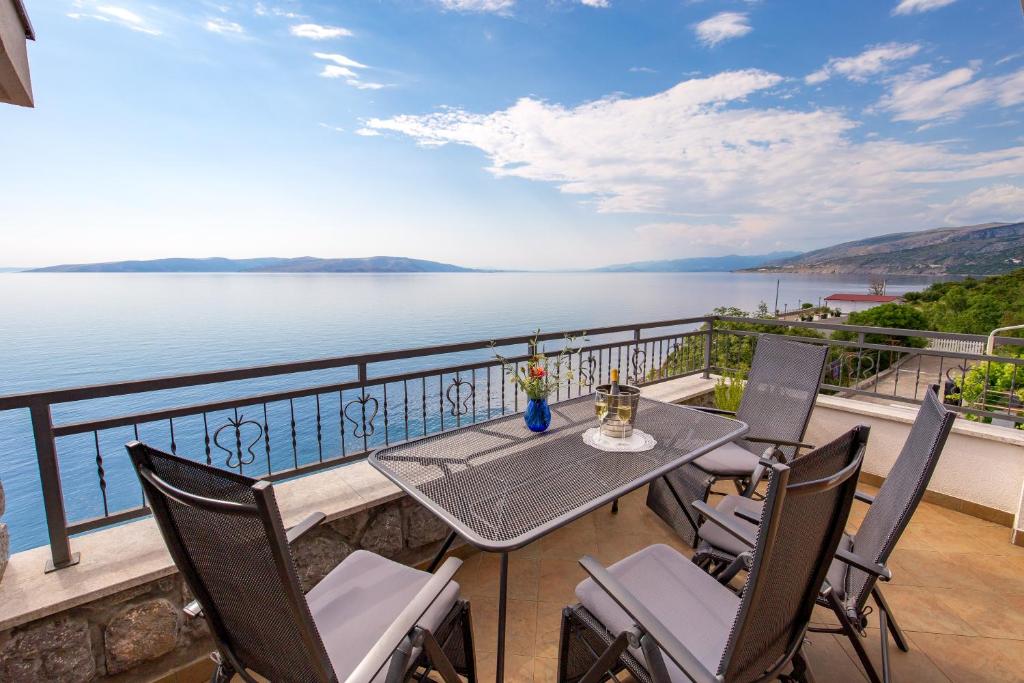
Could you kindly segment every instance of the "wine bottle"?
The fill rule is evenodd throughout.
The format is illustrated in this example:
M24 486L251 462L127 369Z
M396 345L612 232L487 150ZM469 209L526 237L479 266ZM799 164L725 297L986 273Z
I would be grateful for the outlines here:
M617 368L612 368L610 372L610 378L611 378L609 390L609 395L619 395L621 392L619 384L619 372Z

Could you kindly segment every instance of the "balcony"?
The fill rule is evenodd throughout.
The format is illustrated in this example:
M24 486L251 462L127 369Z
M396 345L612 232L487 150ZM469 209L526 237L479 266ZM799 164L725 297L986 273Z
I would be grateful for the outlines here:
M524 399L506 384L488 341L1 397L0 409L25 410L34 431L48 544L13 554L0 586L0 678L79 680L131 679L207 680L210 643L202 624L181 617L184 589L126 464L122 443L138 435L153 445L274 481L287 526L316 509L328 514L328 528L295 550L301 580L310 586L354 547L367 548L408 563L421 563L438 548L446 530L363 461L369 450L413 436L447 430L522 409ZM1024 421L1012 402L960 403L958 420L925 499L892 558L894 580L886 592L911 640L911 653L892 652L895 680L1019 680L1024 634L1024 551L1020 519L1024 432L1006 426ZM808 440L819 443L857 423L872 424L862 489L882 482L914 415L914 403L931 384L953 381L994 360L976 352L971 336L807 323L709 317L589 330L544 334L539 341L559 348L567 337L578 339L568 362L578 380L555 399L589 392L614 366L652 398L677 402L708 402L718 375L740 365L757 333L748 326L811 330L821 336L806 340L830 346L830 366L808 430ZM617 515L603 508L513 554L510 567L509 680L555 680L559 611L573 600L573 587L585 576L576 561L586 553L607 564L654 542L691 552L644 504L643 489L625 497ZM456 578L473 604L480 678L493 680L498 568L496 557L459 548L466 561ZM819 680L865 681L847 641L832 635L812 634L807 654ZM493 341L516 364L533 352L530 336ZM89 496L67 496L76 486L67 473L96 482ZM864 510L856 503L849 525L856 527ZM865 341L872 334L889 335L886 344ZM856 341L831 336L836 330L852 332ZM267 388L267 378L291 383ZM1021 359L999 359L1020 367ZM864 641L877 651L877 638Z

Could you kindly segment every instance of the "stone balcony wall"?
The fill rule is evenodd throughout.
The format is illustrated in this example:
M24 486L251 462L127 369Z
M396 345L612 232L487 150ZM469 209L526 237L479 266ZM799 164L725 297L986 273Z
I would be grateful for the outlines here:
M2 580L8 562L9 554L9 531L7 525L2 520L5 510L5 495L2 481L0 481L0 580Z
M214 648L204 620L186 618L181 608L191 599L180 575L175 574L0 632L0 682L18 683L150 680L196 660ZM323 524L298 540L292 548L299 579L306 591L355 549L365 549L412 565L433 557L448 529L426 510L404 497Z

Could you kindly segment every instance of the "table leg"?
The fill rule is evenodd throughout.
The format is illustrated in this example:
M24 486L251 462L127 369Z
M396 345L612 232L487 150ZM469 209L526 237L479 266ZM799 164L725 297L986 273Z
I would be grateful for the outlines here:
M508 553L501 553L498 614L498 627L496 661L496 672L495 679L496 683L503 683L504 675L505 643L508 564Z
M456 537L456 532L450 532L445 541L433 559L427 570L428 573L433 573L440 564L446 553L452 544Z

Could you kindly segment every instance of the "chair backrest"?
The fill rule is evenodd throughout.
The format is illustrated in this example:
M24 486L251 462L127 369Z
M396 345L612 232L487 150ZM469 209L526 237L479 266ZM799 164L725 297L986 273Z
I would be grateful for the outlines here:
M853 540L853 551L859 555L881 565L886 563L922 498L937 464L957 414L945 408L939 399L936 386L927 392L903 448L865 516ZM852 567L847 574L847 604L860 611L875 584L876 576Z
M852 502L869 428L860 426L787 465L777 464L769 468L769 480L750 571L743 596L718 671L727 680L746 681L759 679L785 665L802 642L817 597L842 535Z
M235 668L245 667L273 681L331 681L336 678L298 582L271 484L161 452L135 441L127 448L166 544L187 585L200 604L219 649Z
M806 430L822 379L828 352L828 345L798 342L784 336L764 334L758 336L751 367L737 414L738 419L750 425L750 434L763 438L779 438L791 441L801 441ZM764 451L766 443L745 443L747 449L759 454ZM795 457L797 450L789 445L781 448L787 462Z

